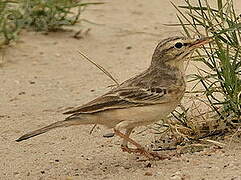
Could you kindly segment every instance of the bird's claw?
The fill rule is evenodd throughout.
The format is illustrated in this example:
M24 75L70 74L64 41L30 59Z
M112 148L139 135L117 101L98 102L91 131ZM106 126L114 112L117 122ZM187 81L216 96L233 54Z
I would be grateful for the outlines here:
M150 160L163 160L168 158L166 157L164 157L160 155L156 152L150 152L144 149L143 147L134 149L135 148L130 148L126 146L121 146L121 147L124 152L133 153L138 153L145 156Z

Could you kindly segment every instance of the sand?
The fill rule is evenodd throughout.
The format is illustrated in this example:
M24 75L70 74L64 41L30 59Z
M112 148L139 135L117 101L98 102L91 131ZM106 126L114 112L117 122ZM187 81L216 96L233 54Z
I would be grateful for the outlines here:
M83 104L108 91L113 82L78 54L77 50L82 51L113 74L120 82L143 71L149 65L152 53L158 41L166 37L181 34L181 27L167 27L162 24L176 22L175 10L168 0L154 0L150 1L144 0L112 0L102 5L89 7L81 17L97 24L84 23L72 27L73 31L50 33L46 35L34 32L23 32L19 41L5 51L4 62L0 70L0 142L0 180L38 180L71 179L75 180L88 179L145 179L206 180L219 179L236 180L241 179L241 158L240 154L241 148L240 143L233 143L222 149L209 149L202 152L174 157L169 160L157 161L142 161L138 156L122 152L120 148L121 141L118 137L104 138L102 135L113 131L99 125L90 135L91 126L82 126L58 129L20 143L15 142L15 139L27 132L59 120L66 118L62 113L69 108ZM159 137L150 131L138 134L144 127L136 130L132 137L142 144L147 145ZM73 38L74 33L81 29L86 30L90 29L89 33L80 39ZM172 0L177 4L181 4L181 0Z

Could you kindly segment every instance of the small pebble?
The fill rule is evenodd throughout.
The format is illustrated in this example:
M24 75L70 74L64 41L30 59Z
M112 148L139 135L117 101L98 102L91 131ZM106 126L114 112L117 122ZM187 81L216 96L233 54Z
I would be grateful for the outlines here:
M152 167L152 164L150 162L145 166L148 168Z
M114 137L114 133L106 133L108 134L104 134L103 137L108 138Z
M147 172L143 175L147 176L151 176L154 175L150 172Z
M18 95L23 95L27 93L24 92L19 92Z

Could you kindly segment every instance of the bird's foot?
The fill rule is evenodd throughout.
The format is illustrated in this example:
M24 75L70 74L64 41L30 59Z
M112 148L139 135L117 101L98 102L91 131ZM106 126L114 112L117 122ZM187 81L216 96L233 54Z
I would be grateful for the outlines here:
M150 152L144 149L143 147L134 149L135 148L130 148L126 146L121 146L121 147L124 152L133 153L138 153L146 157L150 160L163 160L168 158L169 157L165 157L160 155L156 152Z

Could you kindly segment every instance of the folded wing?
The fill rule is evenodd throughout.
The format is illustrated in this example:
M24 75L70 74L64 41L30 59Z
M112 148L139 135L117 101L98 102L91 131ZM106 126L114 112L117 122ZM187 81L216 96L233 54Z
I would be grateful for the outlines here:
M122 88L120 87L115 89L100 97L99 97L88 103L73 109L64 113L65 114L70 114L74 115L86 113L94 113L106 110L115 109L126 108L138 106L157 104L163 103L170 102L170 101L167 89L163 88L156 88L146 89L135 87L124 87Z

